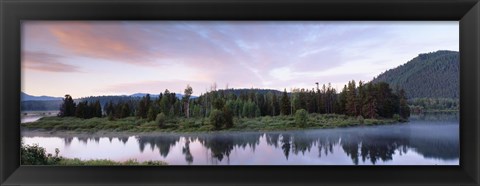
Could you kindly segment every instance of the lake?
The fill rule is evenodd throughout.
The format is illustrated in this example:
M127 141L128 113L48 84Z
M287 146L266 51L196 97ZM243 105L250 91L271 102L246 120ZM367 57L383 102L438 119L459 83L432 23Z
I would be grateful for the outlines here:
M49 110L47 111L22 111L21 114L21 123L23 123L32 122L37 120L43 117L47 117L58 116L56 115L60 112L57 110Z
M93 134L57 132L53 133L33 131L22 131L22 139L25 144L37 144L42 147L46 148L47 152L54 154L56 148L60 149L60 155L68 158L93 159L108 159L118 161L133 159L140 161L155 160L161 160L166 162L170 165L373 165L459 165L459 114L428 114L412 116L409 122L388 125L374 126L365 126L329 129L313 129L297 131L262 132L222 132L181 134L155 133L132 134L126 133L109 133Z

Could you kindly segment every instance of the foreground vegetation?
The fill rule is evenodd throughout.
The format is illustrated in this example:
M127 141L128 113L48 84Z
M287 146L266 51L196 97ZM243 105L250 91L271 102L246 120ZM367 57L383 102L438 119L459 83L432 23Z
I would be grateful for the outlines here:
M60 150L56 149L56 154L54 155L47 153L45 149L36 145L23 145L22 143L21 150L21 165L53 165L76 166L94 166L127 165L145 165L152 166L167 165L167 163L160 161L151 161L139 162L135 160L128 160L123 162L119 162L108 160L103 159L95 160L81 160L76 158L72 159L66 158L59 156L59 151Z
M309 114L304 110L300 110L293 116L287 116L283 115L277 116L267 116L252 118L233 118L233 126L222 126L224 118L219 115L213 115L209 118L194 118L172 117L156 118L159 120L151 121L144 119L138 119L135 117L130 117L112 120L105 118L95 118L85 119L73 117L44 117L35 122L27 123L23 123L22 127L33 129L41 129L49 131L65 131L88 132L107 131L148 132L202 132L218 130L239 131L263 131L286 130L293 130L309 128L328 128L343 127L365 125L374 125L392 123L400 121L406 121L397 115L393 118L389 119L365 119L361 116L355 117L333 114Z

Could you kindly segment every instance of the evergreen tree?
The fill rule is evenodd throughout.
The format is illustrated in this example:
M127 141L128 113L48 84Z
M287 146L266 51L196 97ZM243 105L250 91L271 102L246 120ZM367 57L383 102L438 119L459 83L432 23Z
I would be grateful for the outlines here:
M157 114L154 109L153 107L150 107L147 114L147 120L150 121L154 121L157 115Z
M148 112L151 106L151 103L150 96L148 93L147 95L143 97L141 101L139 101L137 108L137 114L136 112L137 117L142 118L147 118Z
M225 121L224 120L225 124L225 128L229 128L233 127L233 113L231 109L226 105L225 106L223 110L223 113Z
M377 113L377 105L374 92L373 85L369 83L369 84L366 85L365 92L365 98L364 96L362 111L363 109L363 117L366 118L377 118L378 114Z
M410 115L410 107L408 106L406 97L405 92L403 89L400 89L399 94L399 114L403 119L407 119Z
M95 106L94 111L95 109L95 113L94 117L98 117L101 118L102 116L102 110L101 105L99 100L97 100L94 105Z
M345 84L344 86L338 97L337 103L338 107L337 108L336 113L340 114L344 114L346 113L346 109L345 107L347 100L347 87Z
M82 118L86 118L86 102L79 102L75 111L75 117Z
M350 82L349 80L348 84L346 96L346 106L345 104L346 113L347 115L354 116L357 114L357 105L356 100L357 102L356 88L355 81L353 80Z
M284 91L282 95L281 102L281 104L280 111L282 115L289 115L290 113L290 100L286 91L286 89L284 89Z
M122 105L121 118L129 117L130 115L130 109L128 104L126 103Z
M356 106L356 113L357 117L359 115L363 116L363 105L365 98L366 100L365 96L364 85L362 81L359 81L358 87L357 90L358 93L356 101L357 105Z
M280 112L279 103L277 99L277 96L274 92L272 96L271 107L271 112L272 116L275 116L279 114Z
M67 117L74 116L75 114L76 105L71 96L67 94L63 100L63 102L60 108L60 112L59 112L58 116L63 117Z
M399 98L393 94L391 88L389 87L389 83L381 82L374 85L375 89L375 95L377 106L377 111L379 116L386 118L392 118L395 113L395 111L398 106L396 108L395 103L395 100Z
M163 115L170 116L171 104L169 100L169 96L170 94L167 88L165 91L165 92L160 100L159 106L160 108L160 112L161 112L165 114Z

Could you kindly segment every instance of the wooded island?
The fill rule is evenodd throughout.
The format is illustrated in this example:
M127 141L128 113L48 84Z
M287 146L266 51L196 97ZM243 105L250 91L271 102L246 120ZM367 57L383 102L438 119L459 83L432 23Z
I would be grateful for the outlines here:
M330 84L310 89L294 89L290 92L260 89L230 89L216 90L216 85L212 86L210 91L192 99L193 90L189 85L185 88L184 95L179 99L176 93L171 93L168 89L159 94L158 98L152 99L149 94L137 100L120 101L115 103L111 101L101 106L100 101L91 102L83 101L76 103L70 95L66 95L61 106L58 117L46 117L32 123L21 124L28 128L40 128L48 130L65 130L94 131L103 130L126 131L171 131L186 132L224 130L287 130L307 128L325 128L361 125L382 124L408 120L410 110L403 89L393 91L387 83L364 83L360 81L357 85L353 79L338 93Z

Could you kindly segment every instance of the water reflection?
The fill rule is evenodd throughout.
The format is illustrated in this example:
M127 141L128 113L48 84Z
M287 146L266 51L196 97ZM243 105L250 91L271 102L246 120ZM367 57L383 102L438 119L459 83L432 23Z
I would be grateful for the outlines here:
M23 131L24 140L27 144L38 143L42 146L49 146L47 139L55 138L63 141L64 146L60 147L61 155L86 159L99 158L95 156L95 150L100 151L104 148L116 148L124 150L113 153L125 154L120 157L105 156L111 159L122 160L126 158L144 160L164 160L171 164L327 164L351 164L355 165L370 164L458 164L459 158L459 147L458 122L446 120L432 121L417 119L407 124L367 127L361 127L283 132L256 132L185 134L149 134L132 136L128 134L109 136L90 136L83 134L53 134ZM73 141L77 141L84 146L70 147ZM80 155L77 148L90 153ZM59 147L46 148L48 151ZM345 161L342 157L348 157L349 161ZM71 149L77 149L76 154Z

